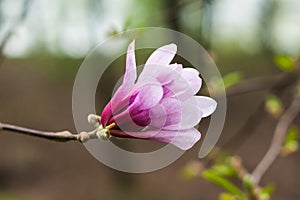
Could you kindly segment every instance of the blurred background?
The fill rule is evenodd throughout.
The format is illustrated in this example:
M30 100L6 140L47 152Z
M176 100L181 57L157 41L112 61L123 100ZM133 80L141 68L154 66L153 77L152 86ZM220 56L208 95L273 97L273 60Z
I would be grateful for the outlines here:
M54 131L68 129L75 132L72 115L72 89L77 70L85 57L98 43L115 34L131 29L151 26L170 28L186 34L200 43L210 54L224 77L225 85L231 86L248 79L255 82L258 78L273 77L291 72L291 62L300 55L300 1L296 0L149 0L140 1L134 0L12 0L0 0L0 122L7 122L37 129ZM211 162L209 157L198 162L198 152L201 142L171 165L161 170L146 174L129 174L116 171L103 165L92 157L81 144L75 142L59 143L6 132L0 132L0 200L23 199L28 200L77 199L150 199L217 199L222 190L202 178L198 173L204 164ZM244 166L251 171L263 156L270 143L277 118L271 115L265 108L266 96L276 94L282 101L282 108L291 100L291 90L288 83L274 88L268 78L263 84L265 88L249 92L238 92L231 90L228 94L228 109L225 127L218 144L226 152L241 156ZM275 182L275 191L272 199L279 200L283 199L298 200L300 196L299 185L299 151L287 157L279 159L270 169L261 183ZM104 93L99 94L99 112L108 101L114 84L102 86ZM124 62L116 62L111 67L112 82L116 81L123 71ZM141 143L149 148L157 147L158 143L146 141ZM199 129L204 131L210 119L206 119ZM192 174L186 172L192 162ZM147 55L138 59L145 60ZM205 88L199 92L205 94ZM137 145L129 142L125 145Z

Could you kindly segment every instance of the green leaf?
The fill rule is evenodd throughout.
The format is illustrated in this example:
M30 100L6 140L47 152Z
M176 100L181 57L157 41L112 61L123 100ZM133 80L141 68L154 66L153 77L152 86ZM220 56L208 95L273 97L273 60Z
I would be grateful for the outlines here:
M283 71L288 72L290 72L294 70L295 68L295 59L289 56L283 55L277 55L274 60L276 65L277 65L277 67Z
M242 196L243 194L239 188L238 188L232 183L226 179L222 177L210 170L205 170L203 173L203 177L209 181L221 187L225 190L233 194L234 195Z
M271 95L267 96L267 97L265 101L265 105L266 111L272 115L273 116L277 118L278 117L282 114L283 110L282 104L281 100L276 96L274 95Z

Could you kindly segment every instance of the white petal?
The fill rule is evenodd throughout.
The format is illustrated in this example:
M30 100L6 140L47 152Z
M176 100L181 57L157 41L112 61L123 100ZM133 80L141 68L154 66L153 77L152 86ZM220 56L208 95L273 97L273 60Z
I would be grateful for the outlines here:
M213 99L209 97L203 96L195 96L197 99L198 105L203 114L203 117L206 117L212 114L215 110L217 106L217 102Z
M172 43L173 44L166 45L159 48L152 53L148 59L145 65L168 65L173 59L177 51L177 47L176 45Z
M200 90L202 84L202 80L199 76L199 72L195 69L191 68L184 68L181 73L181 76L186 80L189 85L191 90L192 90L194 95Z
M164 129L169 130L181 130L193 128L195 126L199 123L201 119L203 114L202 111L198 105L198 101L194 96L189 99L183 102L181 102L181 106L180 107L181 111L178 112L180 113L174 113L174 114L178 114L182 115L180 116L181 118L179 123L168 126L165 126ZM173 117L177 117L176 115ZM172 116L173 115L169 116L172 117Z
M141 82L145 79L151 78L155 78L155 76L159 67L166 66L168 66L173 59L175 55L177 50L177 46L174 44L168 44L170 45L166 45L159 48L152 53L146 62L143 70L139 77L139 82Z

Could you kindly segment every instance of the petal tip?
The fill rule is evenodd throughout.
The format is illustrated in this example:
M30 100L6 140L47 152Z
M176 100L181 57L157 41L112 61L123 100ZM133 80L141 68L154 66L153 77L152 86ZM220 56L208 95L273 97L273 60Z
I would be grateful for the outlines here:
M201 99L200 102L200 106L203 106L201 110L203 111L203 117L207 117L211 115L213 113L214 113L217 107L217 101L210 97L205 96L201 96L202 101Z
M165 49L173 53L176 53L177 51L177 45L175 43L171 43L169 44L164 46L164 50Z
M186 151L191 149L201 138L201 133L197 130L193 128L193 133L194 131L193 136L194 136L189 142L189 143L184 144L186 145L179 145L181 146L174 145L176 146L182 150Z

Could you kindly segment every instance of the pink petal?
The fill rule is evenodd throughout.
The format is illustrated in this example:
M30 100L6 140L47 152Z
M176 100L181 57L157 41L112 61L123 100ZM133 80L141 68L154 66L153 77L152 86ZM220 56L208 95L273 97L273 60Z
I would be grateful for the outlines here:
M159 48L152 53L148 59L145 64L146 66L149 65L168 65L173 59L174 58L177 51L177 47L176 45L172 43L173 44L166 45Z
M113 96L108 104L107 104L103 110L101 117L101 124L104 126L109 124L107 124L111 118L113 114L119 113L120 111L121 110L127 107L128 107L128 103L131 92L132 91L134 90L134 85L131 86L127 85L121 85L117 90Z
M176 99L172 98L164 98L166 99L162 99L160 103L156 106L150 109L149 114L150 120L151 118L151 124L150 122L149 126L154 127L158 129L160 129L166 126L168 126L176 124L181 123L182 119L182 110L181 106L182 103Z
M131 112L130 111L130 116L133 122L137 125L139 129L141 128L145 128L143 127L148 126L151 121L150 117L149 116L149 110L141 110L143 111ZM135 127L127 127L127 129L131 129L131 130ZM129 124L131 123L127 123L127 126L131 125Z
M161 47L154 51L147 60L143 70L139 77L138 81L142 81L150 77L155 77L155 74L157 74L155 69L153 69L154 67L158 68L156 67L166 66L170 64L170 63L173 59L175 55L177 50L177 46L174 44L170 44Z
M199 72L195 69L191 68L184 68L181 73L181 75L187 82L190 86L191 91L192 90L194 96L200 89L202 84L202 80L199 76Z
M171 64L167 67L169 67L179 73L183 70L183 68L182 64L173 63L175 64Z
M113 112L118 114L113 117L118 126L122 129L126 129L130 128L133 130L137 130L141 128L141 126L145 126L150 123L149 114L149 109L157 105L160 101L163 96L163 91L162 86L155 82L150 84L144 85L138 89L132 94L127 103L127 108L120 113L117 107Z
M134 102L129 106L132 108L137 108L137 107L141 110L149 109L149 108L153 107L159 103L163 96L163 91L162 87L159 83L155 82L154 82L146 85L144 85L138 89L137 90L135 93L137 93L137 95L134 100Z
M154 66L153 69L154 70L158 73L152 76L157 79L156 80L160 82L163 85L167 84L173 81L175 81L180 78L180 73L179 73L174 69L168 66Z
M127 51L126 64L126 68L124 76L122 85L119 87L115 94L116 98L117 98L116 101L120 102L121 100L122 99L133 89L135 81L137 77L136 66L135 53L134 49L135 45L135 41L133 41L128 47Z
M146 84L150 82L158 81L161 85L165 85L170 83L170 82L178 80L180 77L180 72L179 74L175 67L169 67L169 65L163 66L152 65L147 67L151 68L151 72L150 70L147 75L142 78L141 77L142 73L140 76L137 82L138 85Z
M171 84L167 86L170 91L171 92L167 95L169 96L177 98L183 101L190 98L191 97L197 93L200 89L202 84L202 80L199 76L199 72L196 70L192 68L185 68L181 71L180 76L181 77Z
M203 113L203 117L206 117L212 114L215 110L217 106L217 102L213 99L209 97L203 96L195 96L196 100L197 98L198 105L200 109Z
M169 130L180 130L193 128L195 126L199 123L201 119L203 114L202 111L198 105L198 100L194 97L191 98L183 102L180 102L180 109L181 110L176 113L168 115L168 118L170 122L174 117L173 121L175 121L178 123L171 123L164 126L164 129ZM178 122L178 118L180 119Z
M196 129L195 128L191 128L191 129L184 130L180 130L177 132L165 130L161 130L158 134L151 138L148 139L169 143L172 144L177 147L183 150L187 150L193 147L195 143L199 141L201 137L201 133Z
M201 135L199 131L194 128L189 129L177 131L163 130L151 130L136 132L123 132L119 130L111 130L111 134L114 136L119 137L131 137L150 140L154 140L172 144L177 147L183 150L187 150L191 148L201 137Z
M179 101L178 99L172 98L168 98L162 99L160 103L156 106L150 109L149 114L151 121L149 125L150 127L154 127L156 129L160 129L162 128L166 130L180 130L193 128L195 126L199 123L201 119L203 114L201 109L198 105L198 100L195 96L183 102Z
M188 129L193 127L197 125L200 121L203 115L203 113L201 109L197 106L197 101L195 98L195 96L193 96L193 97L183 102L182 109L182 116L183 114L182 120L181 129Z
M101 119L101 124L104 126L109 125L107 124L110 119L112 116L111 102L109 102L105 107L103 111L102 110Z
M123 84L124 85L128 85L126 84L133 85L137 77L136 68L135 50L135 41L133 41L129 46L127 50L126 65L126 71L124 75Z
M102 114L101 121L102 125L107 125L107 123L111 117L112 113L112 109L115 112L122 107L127 106L122 104L127 101L128 95L134 88L134 84L137 77L136 68L135 52L134 51L135 41L133 41L129 46L127 50L126 65L126 70L124 76L122 85L119 87L113 96L111 100L104 109Z

